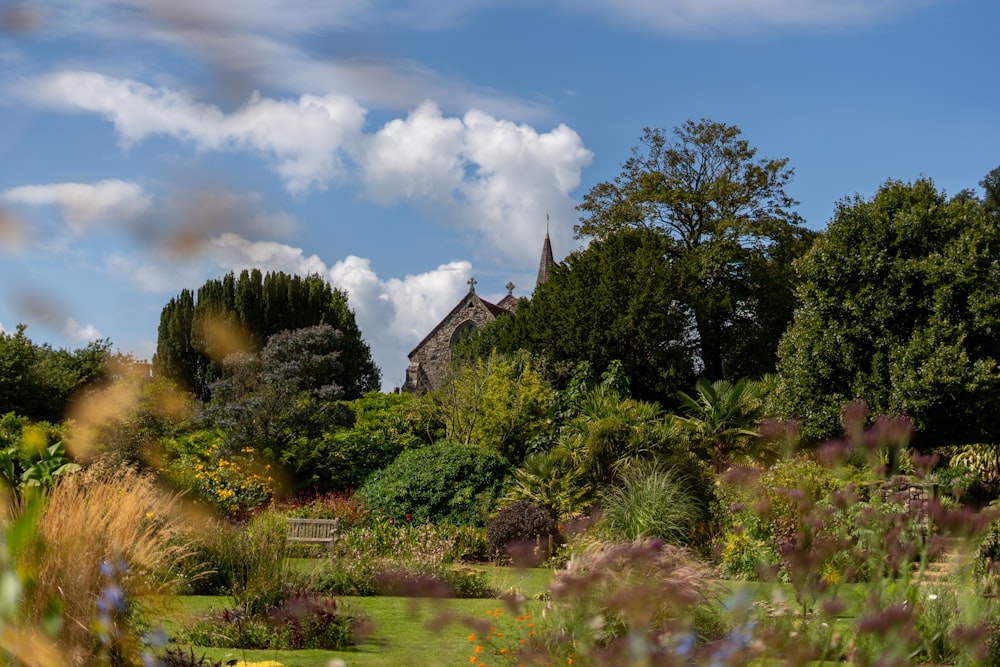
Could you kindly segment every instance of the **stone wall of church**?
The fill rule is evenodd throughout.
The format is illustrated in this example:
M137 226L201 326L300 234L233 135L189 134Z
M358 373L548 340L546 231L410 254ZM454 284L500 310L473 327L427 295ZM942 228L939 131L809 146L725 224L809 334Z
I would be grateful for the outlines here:
M475 293L471 293L461 302L411 356L404 390L408 391L434 389L440 386L446 376L451 356L452 338L456 330L466 322L471 320L478 328L494 320L495 316L485 307Z

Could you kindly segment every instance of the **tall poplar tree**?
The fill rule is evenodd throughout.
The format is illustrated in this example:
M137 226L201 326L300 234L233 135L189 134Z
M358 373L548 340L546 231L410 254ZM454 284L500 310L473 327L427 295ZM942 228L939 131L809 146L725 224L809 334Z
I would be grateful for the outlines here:
M343 388L345 398L352 399L380 386L381 376L348 305L347 294L332 287L317 274L304 277L277 272L263 274L258 268L208 281L194 293L186 289L168 302L161 313L154 372L189 388L204 399L208 397L210 384L222 376L222 361L228 355L237 352L258 353L270 337L283 331L327 324L342 333L341 372L336 382Z

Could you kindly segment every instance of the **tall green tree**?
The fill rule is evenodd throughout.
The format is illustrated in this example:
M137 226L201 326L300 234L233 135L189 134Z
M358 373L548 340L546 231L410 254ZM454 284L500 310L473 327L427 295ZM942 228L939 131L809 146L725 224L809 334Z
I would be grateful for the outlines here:
M962 195L949 199L927 178L911 183L887 181L870 200L855 196L839 203L828 229L799 264L801 306L780 345L781 400L786 414L801 419L805 438L818 439L840 434L839 416L845 403L864 400L872 414L905 414L915 422L917 445L996 441L1000 436L1000 233L1000 227L977 198Z
M492 347L506 353L522 348L547 359L555 370L574 368L578 361L588 361L597 373L605 372L616 360L620 362L635 397L650 400L669 399L679 388L689 386L694 380L694 353L689 334L689 319L685 306L675 298L680 288L678 276L664 256L671 250L665 237L650 229L629 229L592 242L586 249L570 254L561 265L552 268L548 281L538 286L531 300L521 302L514 316L500 318L473 335L466 344L478 355L488 356Z
M352 399L380 386L381 376L349 306L346 292L333 288L320 276L312 275L304 277L278 272L263 274L257 269L242 271L238 277L231 273L219 279L209 280L194 293L186 289L166 304L161 314L154 371L190 389L203 398L208 398L210 385L223 376L222 359L236 352L258 353L273 335L285 331L326 324L341 332L339 381L345 398Z
M688 317L701 374L712 378L757 376L774 370L776 345L795 308L791 262L804 252L813 238L793 209L797 202L784 191L793 174L787 159L761 159L737 127L702 119L674 128L672 136L660 129L645 129L640 146L634 148L620 175L611 182L600 183L584 196L577 236L603 240L629 229L647 229L662 235L666 246L662 255L670 267L675 287L671 298L683 306Z
M37 421L57 422L65 418L65 411L73 396L107 377L114 357L110 352L111 344L108 339L93 341L78 350L55 349L47 344L37 345L26 335L26 325L20 324L14 333L0 333L0 413L13 412Z

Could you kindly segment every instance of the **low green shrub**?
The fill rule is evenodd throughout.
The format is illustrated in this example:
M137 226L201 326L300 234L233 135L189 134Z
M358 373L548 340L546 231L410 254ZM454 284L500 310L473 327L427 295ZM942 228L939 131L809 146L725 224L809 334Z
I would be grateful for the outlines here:
M358 497L376 516L398 522L447 524L461 526L484 526L490 509L499 495L504 479L509 471L509 463L499 455L479 448L442 441L429 446L404 451L386 468L374 474L357 492Z
M541 562L550 556L559 542L557 526L551 513L547 510L522 500L503 507L491 521L487 529L487 553L492 560L499 563L507 563L513 560L527 562Z
M995 521L990 523L978 543L974 554L973 567L974 576L982 594L991 597L1000 597L1000 521Z
M282 582L285 571L284 561L289 556L284 517L272 510L257 514L245 527L216 521L203 525L195 534L195 556L192 560L198 564L189 568L195 575L186 577L186 593L198 595L232 595L238 603L252 614L261 613L280 602L285 593Z
M354 629L367 622L355 612L346 609L332 598L308 594L298 594L290 597L264 614L249 614L241 607L226 609L196 621L182 629L178 640L199 646L238 649L264 649L287 650L312 649L341 650L355 643Z
M452 566L443 570L443 581L449 588L455 598L496 598L496 592L491 588L489 576L485 570L467 566Z
M426 595L464 597L493 597L485 573L479 570L457 567L451 565L473 545L478 551L482 530L445 526L402 524L385 521L372 526L339 532L329 549L328 560L318 569L302 577L301 585L309 590L335 595L369 596L374 595Z
M445 562L458 562L473 563L487 560L488 548L487 532L481 527L464 526L460 527L443 528L452 534L452 546L445 556Z
M179 578L184 584L182 593L190 595L229 595L243 567L244 551L244 544L241 527L222 521L210 520L188 533L192 542L193 556L185 563L181 563Z
M280 603L286 593L284 584L287 532L284 517L271 509L254 516L243 532L243 555L240 569L236 571L237 576L233 584L232 595L236 603L252 615L263 614Z

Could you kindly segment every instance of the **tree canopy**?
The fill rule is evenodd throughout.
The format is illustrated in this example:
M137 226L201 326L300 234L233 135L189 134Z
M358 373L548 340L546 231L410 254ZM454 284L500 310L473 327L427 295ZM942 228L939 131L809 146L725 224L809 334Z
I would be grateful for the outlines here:
M688 321L684 306L674 298L679 288L676 275L663 257L669 249L661 235L649 229L630 229L592 242L588 248L571 254L562 263L551 270L548 281L539 285L530 301L522 301L514 315L500 318L475 333L466 344L474 354L488 357L492 347L508 354L522 348L548 359L555 368L571 369L580 360L589 361L598 372L604 372L614 360L620 360L635 395L642 398L659 399L672 396L678 388L690 385L694 378L694 364L687 334Z
M0 414L13 412L37 421L61 421L65 416L65 411L73 395L84 388L102 380L108 375L112 359L111 344L107 339L89 342L85 347L73 351L54 349L47 344L35 345L26 334L26 326L22 324L12 333L0 332Z
M781 395L786 413L802 420L804 436L815 440L840 434L840 411L847 402L863 400L874 414L904 414L910 417L923 444L956 444L1000 439L1000 370L1000 228L979 199L960 195L949 200L928 178L911 183L889 181L868 201L858 196L840 201L827 231L799 263L801 306L780 345Z
M547 358L555 369L573 367L577 361L587 361L603 371L614 358L621 361L637 398L673 402L677 391L691 386L698 375L714 378L759 377L775 369L777 344L793 314L795 303L793 261L807 249L815 235L803 227L784 188L792 174L786 159L760 159L736 127L704 120L675 128L672 137L660 129L648 129L614 181L598 184L585 195L576 236L592 238L588 247L570 254L511 318L499 318L474 336L469 347L481 357L494 348L506 353L521 347Z
M620 175L591 189L578 209L584 214L576 228L578 237L607 238L622 231L636 228L654 230L664 238L663 259L670 266L674 287L672 296L688 317L699 373L712 378L758 376L774 369L776 345L794 310L792 261L806 250L813 237L793 209L797 202L784 191L793 174L787 159L757 159L757 150L743 137L738 127L703 119L699 122L689 121L668 135L663 130L647 128Z
M381 376L348 305L346 293L333 288L318 275L303 277L278 272L263 274L257 269L242 271L237 278L232 272L220 279L209 280L194 293L186 289L168 302L161 312L154 371L190 389L203 398L208 398L210 384L222 375L222 359L235 352L258 353L272 336L281 332L324 324L329 325L341 333L338 382L345 398L352 399L379 387Z

